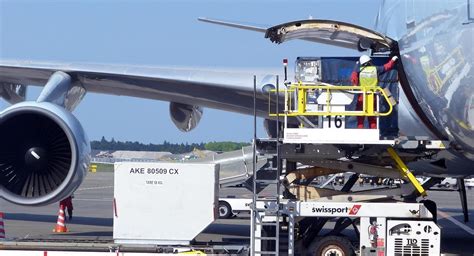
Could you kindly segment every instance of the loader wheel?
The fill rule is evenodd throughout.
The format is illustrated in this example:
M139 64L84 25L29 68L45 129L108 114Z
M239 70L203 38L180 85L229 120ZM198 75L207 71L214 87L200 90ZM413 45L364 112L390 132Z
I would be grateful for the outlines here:
M318 239L317 237L310 246L309 249L309 255L316 256L350 256L354 255L354 250L353 252L352 246L349 240L343 237L335 236L329 236Z
M223 201L219 201L218 210L220 220L221 219L227 219L231 217L232 215L232 209L228 202Z

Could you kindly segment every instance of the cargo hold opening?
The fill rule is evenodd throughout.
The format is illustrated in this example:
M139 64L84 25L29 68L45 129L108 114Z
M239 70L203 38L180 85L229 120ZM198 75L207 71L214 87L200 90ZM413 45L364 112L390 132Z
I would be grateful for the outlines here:
M382 55L397 56L401 59L397 41L373 30L356 25L339 21L311 19L312 20L303 20L288 22L268 28L264 36L273 42L279 44L292 40L297 39L346 48L359 51L359 52L368 51L372 54L378 53ZM412 90L403 67L403 61L399 61L397 66L401 88L407 97L410 104L423 124L439 139L443 140L445 137L435 128L421 108Z

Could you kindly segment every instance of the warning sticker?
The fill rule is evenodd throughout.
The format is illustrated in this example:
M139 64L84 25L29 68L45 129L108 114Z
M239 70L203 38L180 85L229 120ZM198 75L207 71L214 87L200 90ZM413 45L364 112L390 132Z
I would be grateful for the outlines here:
M358 212L361 207L361 205L354 205L351 209L349 213L349 215L357 215Z

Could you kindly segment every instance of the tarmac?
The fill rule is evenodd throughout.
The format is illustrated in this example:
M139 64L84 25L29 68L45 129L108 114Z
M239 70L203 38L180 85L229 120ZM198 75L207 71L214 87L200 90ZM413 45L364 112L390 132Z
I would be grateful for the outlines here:
M72 220L67 220L68 233L57 234L52 232L57 220L58 204L41 207L26 207L15 205L0 199L0 211L5 212L5 227L7 240L12 241L84 241L98 241L111 242L113 231L113 172L98 172L89 174L79 189L75 192L73 201L74 205L74 212ZM458 192L429 191L428 198L438 203L438 222L442 229L442 253L457 255L474 255L474 190L467 190L470 222L464 224ZM249 243L250 226L249 214L242 214L234 218L223 220L217 220L194 239L198 242ZM231 195L248 197L250 192L242 188L228 188L220 190L221 196Z

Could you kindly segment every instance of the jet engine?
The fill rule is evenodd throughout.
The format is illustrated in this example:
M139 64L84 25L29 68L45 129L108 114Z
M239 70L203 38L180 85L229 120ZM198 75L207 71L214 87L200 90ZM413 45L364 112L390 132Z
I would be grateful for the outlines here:
M188 132L195 128L198 124L201 119L203 112L202 107L173 102L171 102L169 110L171 119L176 126L179 130L184 132Z
M44 102L24 102L13 105L0 113L0 197L17 204L35 206L44 205L56 202L70 195L79 187L87 172L90 161L90 143L80 123L69 111L55 104Z

